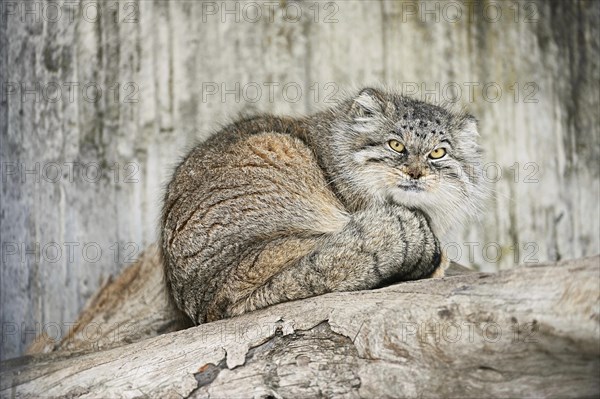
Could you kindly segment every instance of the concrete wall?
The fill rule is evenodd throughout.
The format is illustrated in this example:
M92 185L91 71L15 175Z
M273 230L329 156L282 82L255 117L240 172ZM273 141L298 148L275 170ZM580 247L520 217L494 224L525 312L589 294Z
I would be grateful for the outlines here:
M478 117L488 165L486 175L494 192L479 223L472 225L447 249L451 257L489 272L521 264L585 256L600 252L599 169L599 4L594 1L547 2L543 1L430 1L244 2L144 1L113 2L3 2L0 29L1 106L0 111L2 171L1 214L2 267L0 272L2 341L0 357L18 356L38 332L63 333L101 283L133 260L145 246L155 240L162 185L184 149L239 113L268 112L303 114L327 106L347 88L372 83L393 85L421 99L458 101Z

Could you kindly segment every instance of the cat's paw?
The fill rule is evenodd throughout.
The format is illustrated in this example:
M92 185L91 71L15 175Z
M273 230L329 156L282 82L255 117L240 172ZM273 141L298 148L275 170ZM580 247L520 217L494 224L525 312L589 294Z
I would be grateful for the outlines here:
M450 260L447 256L443 250L442 249L441 256L441 260L439 265L434 271L428 278L441 278L445 276L445 271L450 265Z

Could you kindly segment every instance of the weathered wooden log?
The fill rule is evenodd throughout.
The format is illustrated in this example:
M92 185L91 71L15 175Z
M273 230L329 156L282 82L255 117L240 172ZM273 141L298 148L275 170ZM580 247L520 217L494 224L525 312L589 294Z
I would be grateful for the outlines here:
M598 279L600 256L555 264L519 268L494 274L477 273L404 283L376 290L333 294L278 305L242 316L165 334L127 345L117 340L118 348L86 353L60 352L23 357L2 363L0 393L2 397L66 396L71 397L371 397L511 397L519 396L564 397L597 397L600 392L600 327ZM140 306L139 295L135 294L131 303ZM126 287L133 288L136 283L134 278Z

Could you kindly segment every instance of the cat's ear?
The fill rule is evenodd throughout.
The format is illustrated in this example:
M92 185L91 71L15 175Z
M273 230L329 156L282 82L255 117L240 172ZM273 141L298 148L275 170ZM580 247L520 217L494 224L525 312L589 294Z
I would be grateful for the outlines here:
M375 89L371 88L363 88L354 99L350 111L353 117L357 118L367 118L384 111L384 103L382 95Z
M471 115L466 115L463 120L462 125L460 131L461 129L462 135L463 134L470 137L479 137L478 124L478 122L476 118Z

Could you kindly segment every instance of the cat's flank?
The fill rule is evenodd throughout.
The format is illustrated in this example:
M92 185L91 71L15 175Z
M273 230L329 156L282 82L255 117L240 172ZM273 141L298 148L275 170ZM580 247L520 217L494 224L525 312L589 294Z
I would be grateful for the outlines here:
M308 117L295 119L265 115L239 121L226 127L190 152L176 169L166 192L161 224L161 248L168 288L178 308L198 324L240 314L281 302L305 298L329 292L369 289L396 282L442 275L445 262L437 237L473 211L479 194L479 176L473 165L477 165L480 156L475 118L387 91L368 88L329 110Z

